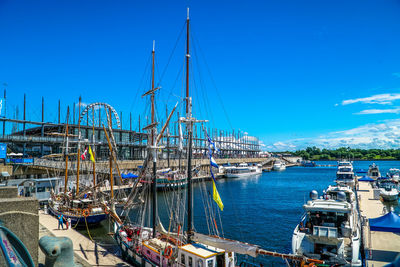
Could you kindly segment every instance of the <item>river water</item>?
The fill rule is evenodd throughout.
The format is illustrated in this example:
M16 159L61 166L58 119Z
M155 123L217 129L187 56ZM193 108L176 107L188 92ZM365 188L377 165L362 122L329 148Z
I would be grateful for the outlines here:
M258 245L267 250L285 253L291 253L291 239L293 230L298 223L303 213L302 206L308 199L309 191L316 190L320 193L330 185L334 183L336 167L292 167L280 172L267 172L252 178L226 179L217 180L217 187L225 207L221 215L224 237ZM207 225L204 218L204 211L202 199L198 189L199 185L194 184L194 223L197 231L207 233ZM102 243L112 244L111 238L103 238L108 230L108 224L106 221L101 227L89 230L94 239ZM280 258L263 257L255 259L257 263L261 263L265 266L286 266ZM400 161L381 161L377 162L383 177L390 168L400 168ZM362 169L367 170L372 161L354 161L354 170ZM335 161L319 161L317 165L336 165ZM166 215L162 209L164 204L160 203L160 215L164 222ZM211 182L207 182L210 192L212 192ZM399 213L399 206L397 205L394 210ZM239 257L238 264L245 258ZM87 235L86 229L81 232Z

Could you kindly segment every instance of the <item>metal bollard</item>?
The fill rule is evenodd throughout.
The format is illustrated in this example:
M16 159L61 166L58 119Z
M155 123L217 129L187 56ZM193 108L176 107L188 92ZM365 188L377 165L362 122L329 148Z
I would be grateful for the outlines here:
M44 214L48 214L48 210L47 205L44 205Z
M42 251L45 255L45 267L70 267L79 266L74 263L74 257L73 244L71 239L67 237L59 237L43 236L39 241L39 246Z

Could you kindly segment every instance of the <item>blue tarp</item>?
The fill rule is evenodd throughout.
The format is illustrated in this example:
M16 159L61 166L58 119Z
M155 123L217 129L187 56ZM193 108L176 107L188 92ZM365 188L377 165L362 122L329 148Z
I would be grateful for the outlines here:
M129 174L121 174L121 177L124 179L128 179L137 178L138 176L132 173L127 173Z
M393 211L383 216L377 218L369 219L370 230L373 231L393 232L400 233L400 216L396 215Z
M361 178L357 180L359 181L363 181L370 182L375 180L373 179L368 176L364 176Z

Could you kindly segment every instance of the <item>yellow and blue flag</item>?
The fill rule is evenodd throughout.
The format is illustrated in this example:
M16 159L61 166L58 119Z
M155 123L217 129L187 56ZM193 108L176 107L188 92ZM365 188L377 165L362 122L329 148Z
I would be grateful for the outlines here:
M214 175L212 169L212 167L219 168L218 164L216 162L212 156L212 149L210 148L214 147L214 150L217 150L215 146L215 145L207 134L209 145L209 149L210 167L210 171L213 181L213 199L217 204L221 210L222 212L224 207L224 206L218 191L216 185L216 183Z
M92 151L90 146L89 145L89 150L88 151L90 156L90 160L94 163L95 163L94 153Z
M216 187L214 175L213 174L211 169L211 173L213 180L213 199L217 204L221 210L222 211L223 211L224 205L221 199L218 191Z

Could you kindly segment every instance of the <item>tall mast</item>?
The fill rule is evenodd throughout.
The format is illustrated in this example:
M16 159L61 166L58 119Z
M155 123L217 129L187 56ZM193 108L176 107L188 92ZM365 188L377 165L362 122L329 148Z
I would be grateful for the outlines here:
M80 132L80 118L78 121L78 141L77 158L77 171L76 188L77 188L76 193L77 197L79 194L79 186L80 168L80 137L81 139ZM80 95L79 100L78 113L80 117L81 100L81 97ZM74 109L75 111L75 106Z
M94 113L95 111L93 106L92 111L92 131L92 143L93 147L92 152L94 160L92 163L93 165L93 183L94 199L96 199L96 166L95 159L96 155L95 142L95 138L94 121ZM112 119L110 114L110 120Z
M189 17L189 8L187 8L187 19L186 23L187 29L187 33L186 52L186 115L190 114L189 113L189 61L190 57L189 50L189 26L190 22Z
M188 214L188 220L187 229L188 241L190 241L192 235L193 223L193 217L192 210L193 206L192 187L192 174L191 170L192 150L192 134L193 134L192 130L193 124L191 110L191 100L189 96L189 61L190 57L189 50L189 8L187 10L187 19L186 23L187 29L186 55L186 114L188 134L188 147L187 180L187 192Z
M114 186L113 172L112 155L112 149L110 141L109 144L109 161L110 179L110 184L111 190L110 194L111 198L111 202L113 201L114 197L114 191L113 184ZM109 117L108 115L109 121L108 119L109 128L111 128L112 122L112 117L111 108L109 108ZM107 137L108 139L108 136Z
M69 143L68 131L69 113L69 107L68 105L67 112L66 130L66 139L65 156L65 177L64 186L64 196L68 195L67 194L67 190L68 176L68 152L69 146L68 141Z
M151 133L151 143L153 155L153 167L152 200L152 218L153 238L157 237L156 236L156 228L157 206L157 186L156 167L157 157L156 153L157 153L156 149L155 136L155 109L154 105L155 91L154 85L155 53L155 41L153 41L152 60L152 76L151 99L151 126L152 124Z

